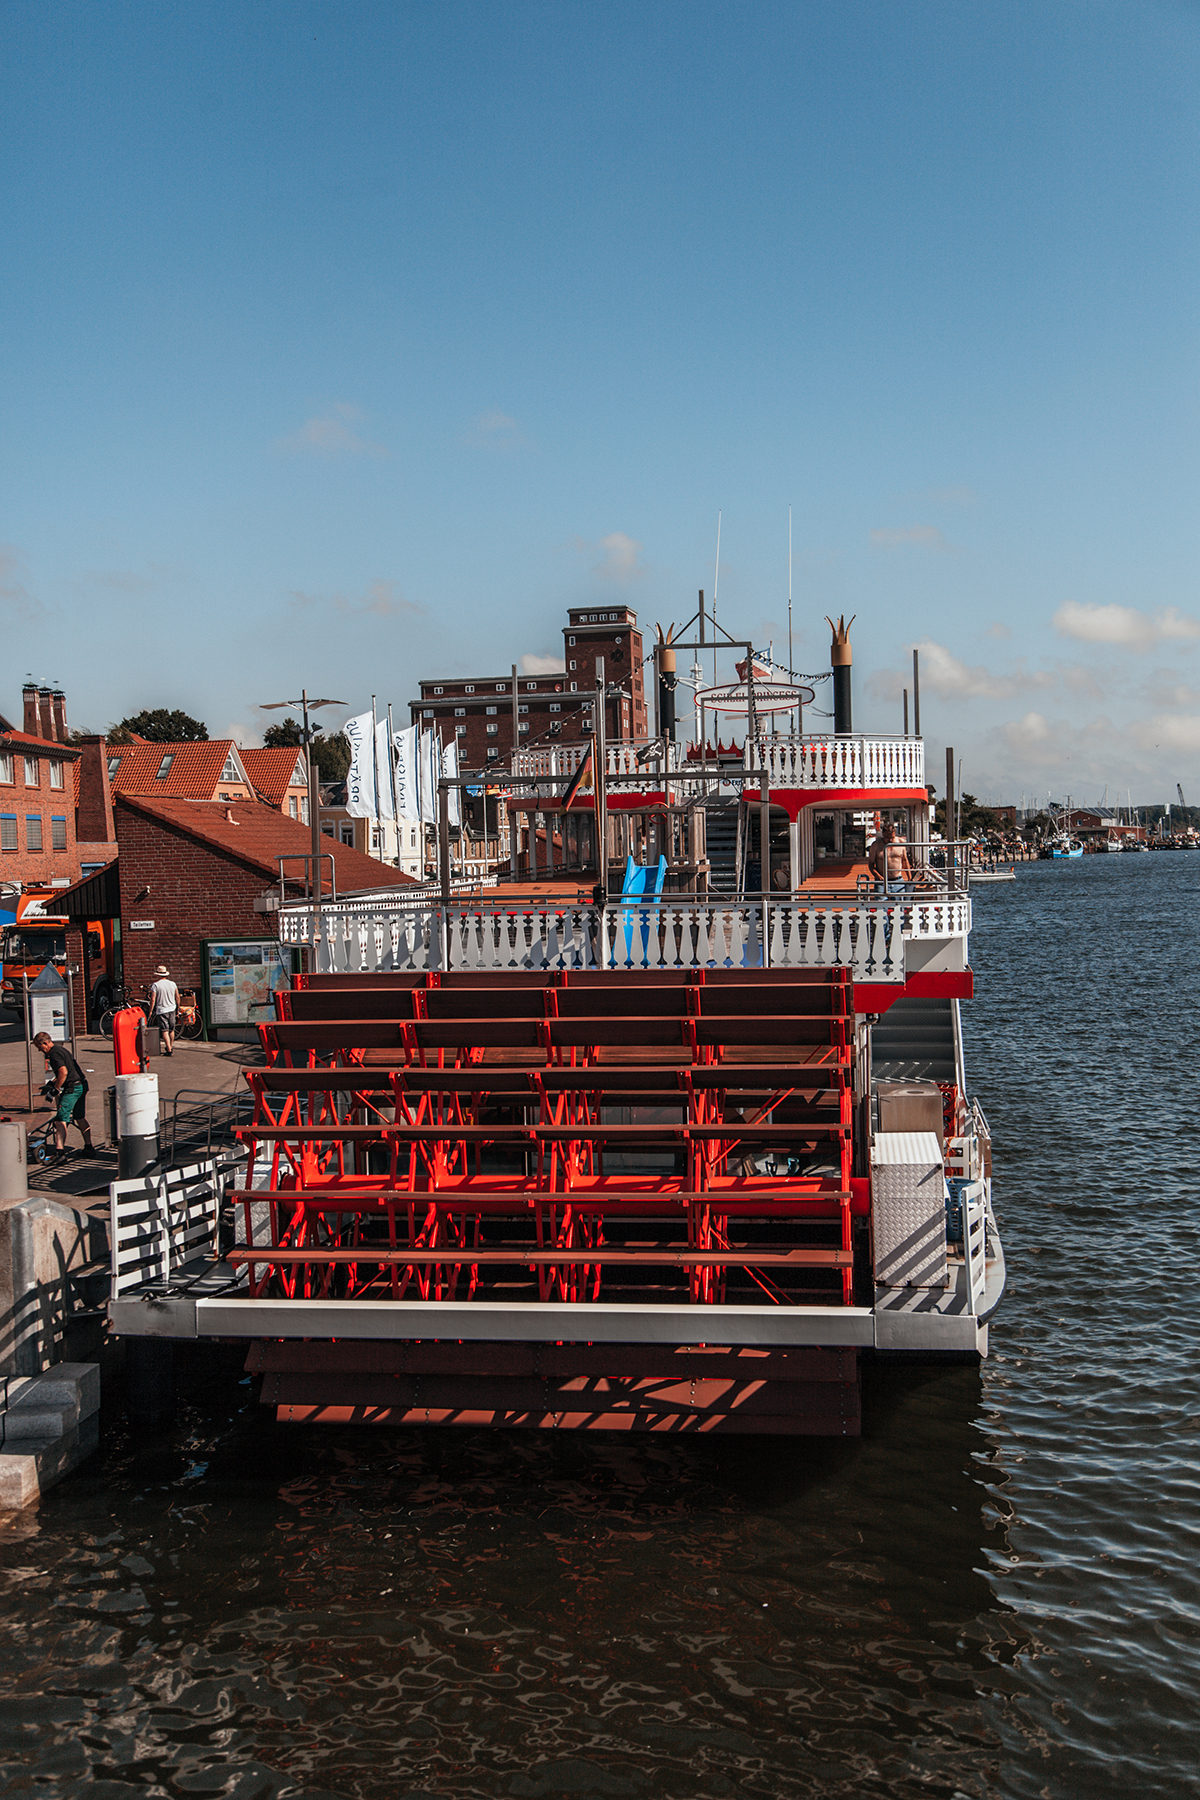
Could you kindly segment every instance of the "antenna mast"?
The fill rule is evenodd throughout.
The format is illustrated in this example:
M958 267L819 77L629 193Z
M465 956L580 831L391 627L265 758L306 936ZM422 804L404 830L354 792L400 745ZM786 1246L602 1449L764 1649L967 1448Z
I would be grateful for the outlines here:
M716 630L719 574L719 558L722 514L719 508L718 515L718 524L713 597L711 619L712 617L714 646L713 655L713 682L715 687L718 681L717 658L717 645Z

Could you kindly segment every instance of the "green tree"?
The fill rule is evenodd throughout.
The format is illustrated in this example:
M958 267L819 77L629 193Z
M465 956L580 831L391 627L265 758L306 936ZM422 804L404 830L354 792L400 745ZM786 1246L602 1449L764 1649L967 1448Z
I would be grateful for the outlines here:
M352 754L348 739L341 731L328 737L318 732L313 738L313 759L321 782L332 782L344 780L348 772ZM303 729L300 723L288 715L282 723L269 726L263 734L265 747L300 747L303 742Z
M167 742L208 741L207 725L182 711L159 708L145 710L125 718L108 730L108 740L114 742L128 742L134 734L156 743Z

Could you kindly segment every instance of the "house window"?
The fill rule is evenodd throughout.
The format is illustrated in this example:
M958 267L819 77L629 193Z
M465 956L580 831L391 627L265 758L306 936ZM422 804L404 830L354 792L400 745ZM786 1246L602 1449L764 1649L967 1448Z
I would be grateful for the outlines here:
M332 822L326 822L321 825L321 834L334 839L335 835L334 826Z
M494 735L498 735L498 724L488 724L486 727L486 734L490 736Z
M289 796L289 814L292 819L298 818L298 809L296 796Z
M569 668L571 671L575 671L577 666L576 660L572 659L569 663Z
M417 833L415 828L410 829L410 849L415 849L417 844Z
M3 814L0 818L0 852L10 852L14 853L18 850L17 829L17 815Z
M307 796L302 796L300 802L300 814L301 822L305 825L310 824L309 805L309 801Z
M615 636L615 643L619 645L623 641L621 633Z
M51 816L51 847L53 852L65 852L67 848L67 824L65 816Z
M433 690L434 696L439 696L443 694L444 690L442 686L435 686Z
M62 790L64 785L63 766L61 760L52 759L49 763L49 784L51 789Z
M467 726L461 725L456 728L456 736L461 737L465 737L467 734Z
M549 706L549 711L552 713L557 713L561 711L561 704L552 702Z
M243 778L232 751L227 758L219 778L221 781L234 782L240 782ZM160 768L159 775L162 776L165 772L165 768L173 758L167 756L164 760L164 767Z
M497 714L498 708L494 705L486 706L486 716L493 716Z
M528 722L520 722L518 725L518 733L528 733L530 728Z
M498 758L499 753L497 747L493 746L489 746L486 751L486 756L488 760L492 760Z
M156 779L164 779L168 774L174 758L173 753L167 753L162 758L159 766L156 772ZM223 773L222 779L229 779Z
M568 642L569 646L574 647L576 642L576 637L573 635L569 635Z
M466 684L463 691L468 694L472 694L475 692L475 688L474 684Z
M37 787L40 783L40 773L39 758L27 756L24 759L24 779L26 787Z
M573 681L570 684L570 691L573 693L577 691L577 683Z
M535 691L537 688L537 681L529 681L527 684L527 691Z
M519 714L528 714L529 709L528 704L519 704L518 710Z
M40 815L26 815L26 843L27 851L31 853L41 853L43 849L43 834L42 819Z
M434 709L424 709L422 714L423 718L428 719L434 718Z
M553 721L550 725L549 729L550 735L559 735L562 729L560 721Z
M503 682L498 682L496 685L496 692L504 693L508 691L508 684Z
M465 717L467 710L465 707L455 707L454 712L456 717Z
M340 829L340 841L345 845L349 847L354 847L354 826L352 822L343 822Z
M108 757L108 776L110 781L114 778L120 766L122 758L118 755Z
M11 785L14 779L13 772L13 759L10 752L0 752L0 781Z

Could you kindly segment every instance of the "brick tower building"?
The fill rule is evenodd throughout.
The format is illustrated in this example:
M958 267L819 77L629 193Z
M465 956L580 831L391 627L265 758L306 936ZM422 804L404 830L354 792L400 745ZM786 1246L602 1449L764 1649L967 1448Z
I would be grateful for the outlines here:
M608 740L644 740L648 735L641 635L634 610L623 606L569 608L562 672L517 676L517 732L513 730L513 678L508 676L436 677L421 681L421 699L409 702L413 724L438 730L443 742L457 735L461 768L479 769L494 761L506 767L512 748L581 743L596 732L596 661L603 657L607 690L605 727Z

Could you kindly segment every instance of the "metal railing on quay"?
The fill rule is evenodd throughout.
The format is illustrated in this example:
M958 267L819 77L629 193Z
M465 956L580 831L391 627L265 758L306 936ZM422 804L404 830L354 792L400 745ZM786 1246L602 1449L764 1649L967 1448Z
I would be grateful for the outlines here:
M223 1149L236 1144L232 1134L235 1126L248 1124L253 1116L255 1098L247 1086L231 1091L181 1089L172 1098L169 1122L164 1118L161 1128L164 1154L170 1163L178 1162L181 1149L190 1157L202 1153L209 1158L215 1148Z

